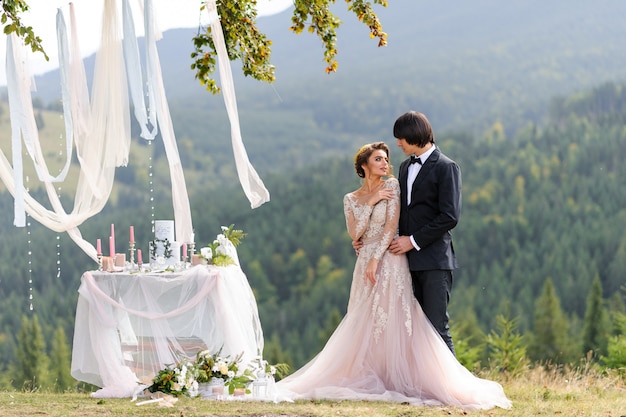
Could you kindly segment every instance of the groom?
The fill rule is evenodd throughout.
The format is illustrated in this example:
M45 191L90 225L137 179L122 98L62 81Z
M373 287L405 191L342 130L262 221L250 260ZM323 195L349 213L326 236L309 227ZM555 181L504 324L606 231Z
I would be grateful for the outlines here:
M454 355L454 346L449 330L447 309L453 281L453 271L457 266L450 230L457 225L461 210L461 174L459 166L436 147L432 128L426 116L419 112L411 111L400 116L395 122L393 132L398 145L409 158L401 163L398 177L401 193L401 208L399 226L399 237L395 238L388 249L396 255L406 253L409 261L414 293L424 312Z

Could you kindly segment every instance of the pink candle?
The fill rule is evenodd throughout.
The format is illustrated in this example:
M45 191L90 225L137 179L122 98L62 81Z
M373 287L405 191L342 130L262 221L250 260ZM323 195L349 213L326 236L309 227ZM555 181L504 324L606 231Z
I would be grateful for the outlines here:
M135 242L134 233L134 226L130 226L130 242L133 243Z
M182 246L183 250L183 258L186 259L187 257L187 244L185 243L184 242Z
M112 236L109 237L110 252L110 256L113 258L115 257L116 251L115 253L115 248L114 237Z
M111 224L111 231L110 236L114 239L115 237L114 224Z
M97 250L97 254L102 254L101 241L101 239L97 239L97 243L96 248Z
M137 251L137 257L138 261L136 262L140 265L143 264L142 259L142 252L139 248Z

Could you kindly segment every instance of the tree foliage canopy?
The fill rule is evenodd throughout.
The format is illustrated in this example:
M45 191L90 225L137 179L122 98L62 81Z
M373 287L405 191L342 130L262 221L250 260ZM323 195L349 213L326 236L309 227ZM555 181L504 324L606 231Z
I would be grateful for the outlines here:
M221 24L229 60L241 60L244 75L262 81L272 83L275 79L275 67L270 62L272 41L257 28L257 0L217 0L216 5ZM341 25L341 21L329 8L336 0L294 0L294 8L290 30L298 34L306 29L319 37L324 47L324 60L327 64L326 73L335 72L338 66L336 58L337 53L336 44L337 36L336 29ZM191 56L193 60L191 67L201 85L214 94L220 91L213 76L216 68L217 53L210 26L199 29L198 33L193 39L194 50ZM30 8L25 0L8 0L2 2L3 11L1 19L5 34L17 33L34 52L41 52L48 58L41 44L41 39L35 35L32 27L23 25L19 16ZM345 0L349 10L353 12L359 20L368 26L371 38L378 38L378 46L387 45L387 34L382 30L382 26L372 7L373 3L387 7L387 0ZM199 10L205 10L204 2Z
M231 60L241 59L243 74L255 79L271 83L275 80L275 68L270 61L272 42L256 26L257 12L257 0L217 0L217 9L220 19L228 53ZM337 52L336 45L337 35L336 30L341 24L341 20L329 9L334 0L295 0L290 30L299 35L305 29L319 37L324 47L324 60L327 64L326 73L335 72L338 66L336 59ZM219 89L213 77L216 63L216 49L211 32L211 27L207 27L193 38L195 50L192 54L192 69L196 71L196 78L212 93L218 93ZM387 35L382 29L381 23L372 8L372 2L365 0L346 0L349 10L355 13L359 20L367 25L370 31L370 37L379 39L378 46L385 46L387 42ZM387 0L372 0L377 3L387 7Z
M30 9L27 2L23 0L2 0L2 14L0 17L0 22L4 28L4 34L9 35L15 33L24 39L26 45L30 46L33 52L41 52L47 61L49 59L41 44L41 38L36 36L32 27L23 25L20 15Z

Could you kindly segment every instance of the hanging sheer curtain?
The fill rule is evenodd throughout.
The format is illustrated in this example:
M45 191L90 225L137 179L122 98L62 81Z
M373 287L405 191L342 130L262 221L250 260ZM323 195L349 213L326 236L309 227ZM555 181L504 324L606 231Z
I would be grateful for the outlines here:
M231 67L227 52L222 29L218 14L215 0L207 0L205 3L208 16L212 31L213 39L216 49L218 66L224 100L231 127L231 138L239 180L252 208L258 207L266 202L270 199L269 193L248 158L242 139Z
M63 208L53 183L41 172L47 172L43 158L37 158L41 152L29 95L32 78L18 50L23 50L23 44L14 35L10 35L7 63L7 75L10 112L21 116L12 118L12 129L14 168L10 165L3 153L0 158L0 176L16 198L15 221L16 226L24 226L24 209L36 220L52 230L59 232L65 231L91 258L96 259L96 251L93 245L83 239L78 228L85 220L100 212L108 200L114 180L115 167L127 163L130 140L130 124L127 88L121 50L121 41L117 29L118 24L114 0L105 0L101 45L96 57L96 65L93 83L93 95L90 103L83 69L76 68L77 64L82 67L81 59L73 59L68 74L67 69L66 40L68 36L61 11L57 14L57 29L62 46L60 53L61 81L67 83L70 79L69 98L67 84L62 85L64 109L71 108L71 118L65 110L66 124L70 124L78 159L80 163L80 172L74 200L74 209L69 213ZM20 138L24 138L25 143L34 143L35 157L29 151L39 177L45 187L52 209L47 208L24 191L21 179L23 175L22 166L15 164L17 152L21 153ZM77 41L72 41L72 58L81 57ZM72 4L69 11L73 14ZM77 31L72 30L73 37Z
M65 231L92 259L97 260L94 245L83 239L78 228L84 221L100 212L108 200L112 189L116 167L128 164L131 140L130 127L129 90L135 107L135 116L141 127L141 137L152 141L159 131L163 140L170 171L177 242L191 242L193 234L191 213L184 175L164 89L156 42L159 36L154 19L153 0L146 0L143 8L146 39L146 80L143 79L132 15L127 0L123 0L123 31L117 13L116 0L104 0L101 48L97 51L91 97L88 90L86 77L78 42L74 9L70 2L71 30L70 46L61 9L57 14L61 83L67 145L67 163L57 178L49 174L40 146L30 95L32 84L32 78L23 54L24 44L14 35L8 36L7 55L8 92L12 127L13 167L0 149L0 177L15 198L15 226L24 226L26 212L43 225L57 232ZM220 75L223 85L224 98L231 125L231 137L239 179L253 209L270 200L269 193L249 161L241 137L232 75L214 0L208 0L207 5L217 49ZM69 213L63 208L55 189L54 182L65 178L71 157L72 138L75 146L80 168L73 209ZM47 208L25 192L23 183L22 138L40 179L44 184L51 207Z

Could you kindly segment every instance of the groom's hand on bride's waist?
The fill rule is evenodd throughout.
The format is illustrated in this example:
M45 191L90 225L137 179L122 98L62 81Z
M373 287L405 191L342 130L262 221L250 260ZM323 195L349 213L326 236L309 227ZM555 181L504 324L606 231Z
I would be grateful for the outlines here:
M405 253L409 251L414 248L411 241L409 236L399 236L394 238L391 243L389 247L390 252L396 255L400 255Z

